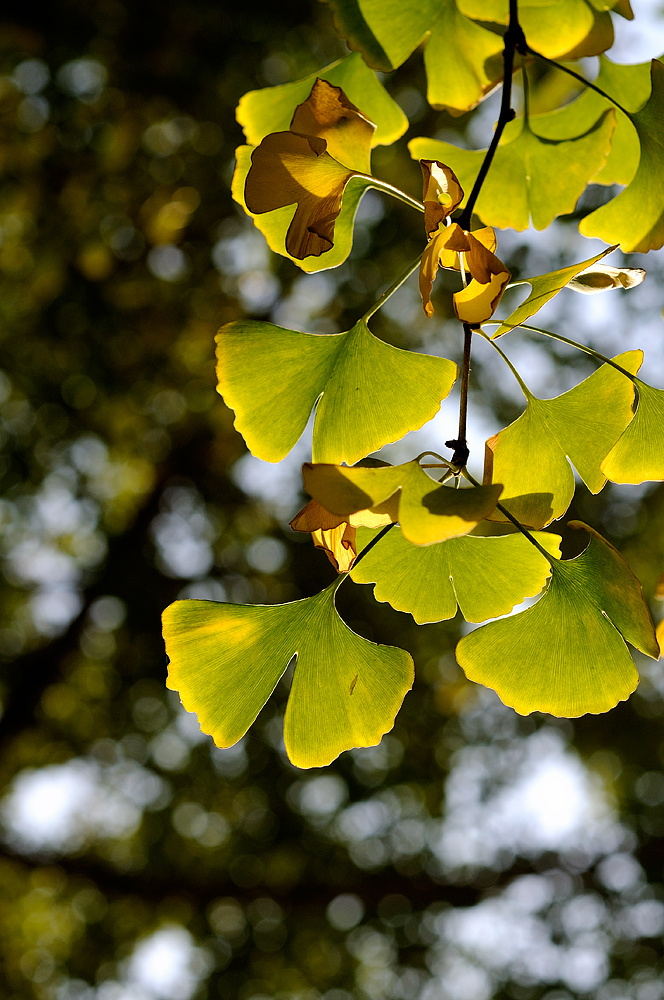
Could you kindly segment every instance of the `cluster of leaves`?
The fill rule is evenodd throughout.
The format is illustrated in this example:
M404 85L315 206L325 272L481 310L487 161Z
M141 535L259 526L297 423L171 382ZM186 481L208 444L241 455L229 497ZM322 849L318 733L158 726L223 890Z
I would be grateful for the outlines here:
M578 343L601 364L592 376L554 400L535 398L496 340L521 327L565 287L582 293L631 288L645 272L601 263L612 250L648 252L664 245L664 66L656 59L649 65L617 66L602 55L614 41L610 10L631 18L628 3L578 0L549 5L445 0L416 3L330 0L339 32L353 52L306 79L244 95L236 114L249 143L238 150L232 193L274 249L309 273L339 265L351 251L355 213L362 195L372 187L424 213L423 253L344 334L318 336L259 322L230 322L217 334L219 388L252 455L274 463L292 451L314 411L312 459L302 470L311 501L291 523L296 530L311 531L341 575L320 595L287 605L258 607L195 601L177 601L164 613L164 633L170 664L168 683L221 747L232 745L248 730L293 658L297 660L283 734L291 761L302 768L327 764L346 748L375 745L390 728L414 675L411 657L404 651L374 644L352 633L337 614L334 595L344 580L375 585L375 597L425 623L451 618L459 607L469 623L490 622L461 640L456 655L467 676L496 690L504 702L523 714L538 710L569 717L607 711L632 693L639 679L626 643L657 659L660 647L640 585L621 555L591 527L570 521L591 535L587 549L575 559L561 560L557 536L541 530L565 515L574 494L574 470L593 494L606 484L664 480L664 392L636 377L644 356L634 349L611 360ZM463 330L459 431L449 442L452 458L427 453L394 468L367 456L431 420L460 374L452 360L395 349L372 335L368 321L419 265L423 311L431 318L433 282L440 267L460 273L452 305ZM428 137L412 138L408 148L424 174L422 201L371 174L371 148L401 138L409 123L375 73L395 68L423 43L429 103L457 115L471 110L502 79L504 100L489 149L471 151ZM493 319L511 275L498 256L495 228L546 229L557 216L572 212L590 183L626 185L622 193L583 218L579 230L612 246L587 260L525 279L531 294L510 316ZM469 472L466 427L471 346L480 337L492 345L519 382L527 403L521 417L487 441L482 485ZM602 53L600 74L572 103L547 114L530 114L528 76L531 63L552 62L584 82L567 62ZM517 72L523 86L523 115L515 119L511 95ZM511 616L514 607L545 589L535 606ZM538 332L574 345L559 333Z

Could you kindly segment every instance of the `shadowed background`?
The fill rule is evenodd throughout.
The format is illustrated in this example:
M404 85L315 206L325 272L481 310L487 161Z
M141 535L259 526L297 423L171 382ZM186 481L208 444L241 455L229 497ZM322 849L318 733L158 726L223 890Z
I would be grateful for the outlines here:
M273 604L316 593L333 578L331 566L288 522L303 502L298 465L309 456L306 439L281 466L269 466L249 456L215 387L213 337L220 324L245 315L320 334L345 330L422 248L421 216L372 192L362 201L352 256L340 269L308 277L274 254L229 200L233 150L243 139L232 112L244 91L300 78L344 54L324 4L87 1L36 8L11 4L0 24L0 652L2 676L0 787L0 997L4 1000L352 1000L466 1000L661 999L664 916L664 681L660 665L638 660L643 679L637 695L608 715L570 722L514 715L489 692L466 683L453 657L461 621L424 627L372 600L370 587L342 587L338 608L357 633L411 650L418 676L392 731L377 748L347 752L331 768L299 773L287 762L280 737L288 683L284 679L248 735L234 749L216 750L166 687L159 614L178 596ZM661 262L635 255L625 262L650 270L641 288L590 300L564 292L541 319L608 354L643 346L648 380L663 386ZM570 514L598 527L628 557L650 600L664 564L664 492L649 486L607 489L594 498L581 486ZM391 343L460 360L461 342L441 273L434 321L425 320L413 277L376 318L373 330ZM473 362L470 468L481 472L484 439L518 415L523 405L515 382L480 343ZM497 112L495 95L475 114L455 120L426 108L417 54L385 82L420 133L486 146ZM517 275L549 270L592 253L568 220L543 233L500 234L498 250ZM554 396L593 370L588 358L511 334L508 349L535 393ZM633 4L641 34L619 20L619 61L644 60L664 37L654 4ZM457 398L453 393L432 425L381 454L406 459L455 435ZM418 197L421 180L402 143L374 154L374 171ZM572 96L543 86L533 94L534 107Z

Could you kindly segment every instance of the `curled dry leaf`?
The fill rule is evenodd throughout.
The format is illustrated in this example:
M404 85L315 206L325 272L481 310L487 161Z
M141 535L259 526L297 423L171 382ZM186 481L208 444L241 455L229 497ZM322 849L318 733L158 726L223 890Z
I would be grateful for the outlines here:
M420 270L420 290L426 315L432 317L434 310L431 301L431 289L439 266L461 270L460 254L465 274L470 274L471 280L467 286L453 297L455 313L460 320L474 326L486 321L493 315L511 275L508 269L493 252L496 244L495 233L490 226L474 233L465 231L455 222L447 226L441 224L431 237L423 255Z
M603 264L597 264L580 272L568 282L568 287L578 292L586 294L593 294L604 291L618 288L629 289L643 282L647 272L641 268L618 268Z
M303 507L289 524L293 530L311 533L314 546L323 550L338 573L345 573L350 569L357 555L356 532L358 527L377 528L396 522L398 509L398 496L394 496L374 509L362 510L346 516L335 515L316 500L312 500Z
M464 193L454 172L448 167L435 160L420 160L423 177L423 202L425 210L425 228L428 236L432 236L439 226L458 206L462 201Z
M286 250L296 259L321 255L333 247L335 224L341 210L343 195L348 181L354 176L366 176L370 169L370 151L375 125L348 100L342 89L317 78L308 99L296 108L289 130L268 134L252 153L251 164L245 183L245 201L250 213L261 214L296 203L297 207L286 236Z

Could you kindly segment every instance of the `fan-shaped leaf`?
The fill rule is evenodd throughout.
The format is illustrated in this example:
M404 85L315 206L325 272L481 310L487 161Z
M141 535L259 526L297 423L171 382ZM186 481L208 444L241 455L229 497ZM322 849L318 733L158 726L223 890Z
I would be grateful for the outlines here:
M620 554L593 529L578 522L570 522L571 527L581 528L591 534L590 543L581 555L570 561L553 562L550 586L537 603L524 612L484 625L461 640L455 653L468 678L495 690L503 702L523 715L539 710L557 716L571 717L608 711L631 694L638 682L638 675L625 643L629 642L647 655L657 659L659 652L654 627L637 580Z
M350 48L361 51L368 64L381 71L389 71L401 65L424 40L429 102L434 106L458 115L474 107L502 76L503 68L500 56L503 46L502 37L467 19L453 0L328 0L334 12L335 25L340 35L347 40Z
M498 481L503 484L501 503L525 526L540 528L563 515L569 506L574 493L574 477L570 465L571 461L590 491L597 494L604 486L606 477L600 466L632 417L634 387L631 380L606 363L588 378L569 391L553 399L543 400L529 394L526 410L516 421L487 441L484 482ZM642 351L631 351L616 357L616 363L630 372L638 371L643 358ZM491 520L504 520L503 515L496 511Z
M184 708L197 714L202 730L211 735L218 746L227 747L238 741L249 728L295 655L297 660L284 722L284 738L289 758L298 767L325 766L346 749L376 745L390 728L413 679L413 661L405 650L369 642L352 632L339 617L334 602L338 582L314 597L279 606L244 606L196 600L176 601L163 614L164 637L170 662L167 686L179 692Z
M572 212L586 185L604 163L610 148L616 113L611 110L604 113L591 129L574 139L556 140L540 138L521 121L508 124L476 203L475 212L488 225L521 230L528 228L530 218L535 229L547 228L555 216ZM419 137L409 143L410 155L416 159L435 159L448 164L457 176L464 191L470 192L485 156L486 150L466 150L442 141Z
M468 622L480 622L509 613L518 603L539 593L550 573L549 563L523 534L516 534L488 537L470 534L427 546L414 546L406 540L399 528L395 527L351 569L351 577L357 583L375 583L374 596L379 601L388 603L397 610L410 613L418 624L453 618L458 606ZM535 537L555 558L559 557L559 536L546 532L536 532ZM364 547L375 533L365 529L358 529L357 549Z
M253 454L266 461L278 462L294 447L318 401L314 423L313 456L318 461L352 463L432 419L457 378L457 366L446 359L399 350L376 339L362 320L348 332L334 335L304 334L257 321L238 321L222 327L217 336L218 390L236 414L235 424Z
M370 142L372 146L394 143L408 129L408 120L398 104L392 99L371 69L366 64L359 53L352 53L303 79L278 86L248 92L240 100L236 113L238 123L242 126L248 145L257 146L264 137L270 133L288 130L296 106L307 100L317 77L342 89L352 103L361 108L363 113L377 126Z
M640 158L638 168L631 183L614 199L590 214L580 223L579 230L586 237L598 237L609 243L619 243L624 252L647 252L652 249L660 249L664 244L664 65L657 60L651 62L652 94L644 108L630 116L640 141Z
M633 419L602 463L601 469L605 476L613 482L636 484L648 481L664 481L664 391L650 386L636 378L638 402Z
M437 483L427 475L416 460L403 465L369 468L305 463L302 470L305 488L310 495L332 513L346 517L362 510L374 510L400 490L398 517L405 537L416 545L425 545L467 533L494 510L501 491L499 484L467 489L457 489Z

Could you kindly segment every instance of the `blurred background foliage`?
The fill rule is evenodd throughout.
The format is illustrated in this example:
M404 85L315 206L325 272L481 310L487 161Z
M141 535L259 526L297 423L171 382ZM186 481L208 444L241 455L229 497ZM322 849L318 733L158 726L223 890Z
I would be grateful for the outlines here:
M283 680L247 737L235 748L217 751L167 690L159 614L177 596L272 604L315 593L332 578L326 557L286 526L302 501L298 467L308 443L276 468L249 457L215 388L213 338L219 324L246 315L321 334L346 329L422 247L421 218L371 192L362 203L353 253L340 269L309 277L267 251L263 239L229 201L233 151L242 138L232 113L244 91L302 77L344 54L325 5L111 0L63 0L55 5L5 5L0 28L0 524L0 657L2 661L0 922L1 1000L292 1000L402 1000L662 999L664 914L664 681L660 665L639 662L643 679L635 697L606 716L569 721L519 717L462 677L452 652L463 622L417 628L410 618L373 602L369 588L345 586L338 595L341 614L362 635L410 649L418 677L393 730L378 747L346 753L329 769L298 773L285 758L280 732L288 684ZM640 290L589 300L566 293L550 305L546 320L607 352L644 346L646 379L663 385L661 261L632 258L651 272ZM572 514L601 529L629 559L651 600L664 564L664 494L661 487L608 488L597 498L580 486ZM459 334L440 275L434 322L424 319L413 278L374 320L374 331L391 343L460 359ZM457 121L426 108L421 60L417 54L386 82L419 133L485 146L496 116L495 98ZM522 404L512 378L480 343L474 363L471 441L476 474L481 468L484 438L518 415ZM589 245L565 219L544 234L502 234L499 250L518 276L590 257ZM534 391L553 396L592 370L586 357L513 333L507 346ZM451 398L431 426L384 452L405 459L454 435L456 400ZM374 171L417 195L421 177L402 145L375 151ZM549 72L536 81L533 102L539 111L572 97L568 79ZM621 62L655 55L624 47ZM654 5L635 3L637 18L655 15ZM657 35L654 19L643 30L649 47ZM585 205L604 196L591 187Z

